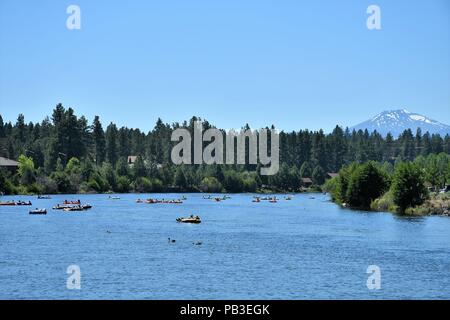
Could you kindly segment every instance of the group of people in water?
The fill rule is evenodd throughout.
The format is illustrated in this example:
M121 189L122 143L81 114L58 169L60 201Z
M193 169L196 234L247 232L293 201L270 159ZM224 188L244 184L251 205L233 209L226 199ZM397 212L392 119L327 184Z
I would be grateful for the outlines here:
M74 201L68 201L66 200L62 203L64 204L58 204L52 208L55 210L74 211L84 211L92 208L93 207L89 204L86 204L82 205L80 200Z
M267 201L271 203L275 203L278 202L279 199L275 196L271 197L266 197L254 196L252 202L256 202ZM292 200L293 196L292 196L289 195L284 198L286 200Z
M152 198L144 200L140 199L139 199L135 202L139 203L156 204L181 204L184 202L180 199L167 199L169 200L163 199L155 199Z
M229 199L232 197L225 195L221 197L214 197L210 195L207 196L203 196L203 199L208 200L212 200L218 202Z
M72 201L64 200L63 204L66 205L80 205L81 203L82 202L78 199L77 201Z
M185 218L181 217L176 219L177 222L190 223L194 223L196 224L201 223L201 220L199 216L190 215L189 217Z
M3 206L26 206L30 206L32 205L31 201L22 201L18 200L20 201L12 201L0 202L0 205Z

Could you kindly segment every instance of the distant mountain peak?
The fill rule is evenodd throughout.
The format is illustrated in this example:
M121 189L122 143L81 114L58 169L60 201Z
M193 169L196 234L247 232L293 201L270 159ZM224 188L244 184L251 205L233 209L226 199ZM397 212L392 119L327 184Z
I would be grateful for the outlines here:
M385 136L389 133L396 137L402 133L405 129L410 129L414 132L420 127L423 133L428 132L431 134L435 133L444 136L450 133L450 126L439 122L417 113L411 112L404 108L395 110L383 111L370 119L350 128L350 129L361 130L367 129L369 132L376 131Z

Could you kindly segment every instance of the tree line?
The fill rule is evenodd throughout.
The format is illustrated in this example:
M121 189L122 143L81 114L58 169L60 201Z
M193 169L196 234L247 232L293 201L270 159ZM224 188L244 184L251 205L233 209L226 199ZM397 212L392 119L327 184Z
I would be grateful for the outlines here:
M302 186L301 177L311 177L315 185L323 185L329 172L337 172L344 166L354 162L363 163L370 160L391 164L401 161L411 161L420 156L443 153L450 154L450 138L426 132L406 130L397 138L389 134L385 137L376 132L350 130L336 126L331 133L325 134L323 130L314 131L304 130L280 133L280 171L274 176L260 176L258 165L173 165L170 159L171 151L176 142L171 141L172 130L183 127L193 132L194 122L202 119L195 117L181 123L166 123L158 119L153 129L146 133L138 129L118 126L111 122L105 128L97 115L91 123L83 116L77 116L74 110L59 104L54 109L51 116L38 123L26 122L24 115L20 114L15 122L5 122L0 114L0 156L19 160L19 169L17 173L0 170L0 191L6 193L44 193L105 192L109 191L120 192L199 191L208 192L252 192L263 189L274 191L298 191ZM138 156L132 166L127 162L128 156ZM203 126L205 130L214 126L204 119ZM250 128L246 124L242 129Z

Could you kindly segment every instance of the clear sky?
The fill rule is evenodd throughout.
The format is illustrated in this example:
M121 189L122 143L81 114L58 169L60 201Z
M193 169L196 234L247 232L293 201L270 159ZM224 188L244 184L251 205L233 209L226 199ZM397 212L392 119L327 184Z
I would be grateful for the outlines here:
M274 124L278 129L295 130L303 128L331 130L336 124L350 126L363 121L384 110L405 108L445 123L450 123L450 0L341 1L257 0L163 0L156 1L44 0L38 1L0 0L0 113L6 121L15 121L19 113L24 113L26 121L39 121L51 113L53 107L59 102L91 120L98 114L105 125L110 121L148 131L159 116L166 122L184 121L196 114L223 128L238 128L248 122L253 128ZM67 8L71 3L81 7L81 30L66 29ZM375 4L381 8L381 30L367 30L367 6Z

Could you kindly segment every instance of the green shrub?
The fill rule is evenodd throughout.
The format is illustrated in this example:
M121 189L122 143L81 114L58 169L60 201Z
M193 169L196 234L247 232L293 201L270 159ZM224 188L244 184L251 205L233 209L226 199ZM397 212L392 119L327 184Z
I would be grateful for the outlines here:
M314 185L312 186L307 190L310 192L323 192L322 188L320 188L322 187L318 185Z
M358 167L358 163L352 163L352 164L345 166L339 171L339 175L335 178L336 180L336 186L333 191L332 196L335 201L340 204L348 202L347 197L347 191L349 183L350 178L354 170Z
M23 195L27 195L28 193L27 187L23 185L20 185L15 188L15 193Z
M430 209L429 208L418 206L420 207L413 207L415 208L409 207L411 208L406 208L403 213L404 215L417 216L421 216L426 215L430 213Z
M243 191L244 189L244 184L241 176L237 172L233 171L227 171L224 176L224 186L227 192L238 193Z
M91 190L95 190L97 192L101 192L102 190L101 186L98 183L95 179L90 179L87 184L88 188L87 191Z
M18 194L19 192L12 182L8 180L6 180L5 187L5 193L8 194Z
M116 191L122 193L126 193L130 190L131 184L131 182L129 178L125 176L119 176L117 179L116 187Z
M164 191L164 186L163 182L159 179L157 178L153 178L155 179L151 179L152 187L152 192L160 192Z
M7 177L7 173L1 169L0 170L0 192L4 193L5 194L14 194L16 191L14 186L11 182Z
M383 194L389 187L389 181L387 175L378 168L374 162L368 162L357 166L355 170L352 172L348 181L348 185L345 199L348 204L353 207L357 207L367 209L369 209L372 202Z
M33 183L26 186L27 193L32 194L41 194L44 192L42 192L43 190L41 186L36 183Z
M245 192L256 192L258 186L256 180L252 177L248 177L243 180L243 187Z
M331 196L333 201L337 200L333 197L335 197L338 183L338 179L339 178L335 177L334 178L327 180L323 186L322 185L322 190L325 192L329 193Z
M55 181L49 177L44 176L40 175L37 179L37 184L40 186L42 195L43 194L54 194L58 192L58 187Z
M152 183L149 178L143 177L138 177L134 182L134 190L139 193L146 193L151 192L153 191L153 187Z
M371 203L370 207L372 210L379 211L389 211L395 206L392 193L387 191L384 195L376 199Z
M210 193L216 193L221 192L223 188L221 183L214 177L205 177L201 182L200 186L200 190L203 192Z
M96 188L93 189L97 191L98 192L104 192L109 190L110 188L110 186L108 182L105 177L104 177L97 172L95 172L91 175L91 179L89 181L90 184L93 179L96 183Z
M58 171L57 172L53 172L51 175L52 180L54 180L57 186L58 191L62 193L67 193L71 189L71 185L69 180L67 176L64 172Z
M423 173L418 166L412 163L399 163L395 169L391 190L394 202L402 213L409 207L414 207L422 204L429 196L428 191L424 184Z

